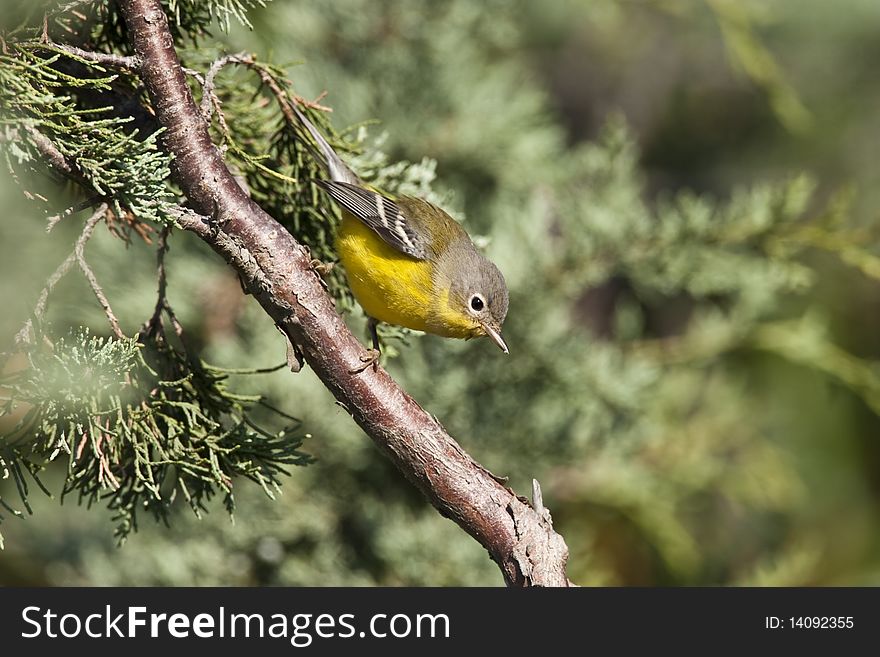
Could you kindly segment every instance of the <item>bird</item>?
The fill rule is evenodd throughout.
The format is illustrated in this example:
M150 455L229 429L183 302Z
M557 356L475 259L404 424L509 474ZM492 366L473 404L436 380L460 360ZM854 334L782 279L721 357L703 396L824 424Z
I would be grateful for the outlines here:
M510 292L499 268L479 251L464 228L444 210L422 198L384 193L365 184L340 157L316 127L295 104L291 103L294 113L317 147L304 140L306 147L327 172L329 178L314 180L342 210L342 220L336 234L335 245L353 294L367 316L373 348L362 360L367 364L357 372L377 363L380 351L376 327L379 322L410 328L445 337L465 339L487 336L506 354L510 352L501 332L508 311Z

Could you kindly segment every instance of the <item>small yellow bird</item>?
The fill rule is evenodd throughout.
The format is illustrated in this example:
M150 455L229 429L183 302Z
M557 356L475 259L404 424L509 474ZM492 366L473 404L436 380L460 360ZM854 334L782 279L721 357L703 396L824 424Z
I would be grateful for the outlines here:
M368 188L341 159L316 128L295 105L295 114L320 148L319 161L323 161L331 179L316 181L343 208L342 221L336 236L336 246L353 294L368 316L374 352L369 362L375 362L379 349L375 323L384 322L448 337L466 339L487 335L507 354L508 348L500 332L508 311L509 293L500 270L479 252L464 229L443 210L425 200L409 196L391 197ZM314 148L306 141L307 146L315 154Z

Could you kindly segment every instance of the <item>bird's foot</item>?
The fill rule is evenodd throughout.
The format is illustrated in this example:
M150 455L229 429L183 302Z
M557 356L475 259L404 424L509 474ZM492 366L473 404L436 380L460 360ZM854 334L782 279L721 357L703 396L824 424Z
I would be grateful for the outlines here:
M364 364L356 368L349 370L350 374L358 374L371 367L376 371L378 367L379 360L381 353L378 349L369 349L366 354L360 356L360 361Z
M324 262L318 259L314 258L310 262L310 268L318 274L322 278L326 277L336 266L336 262Z
M329 287L325 279L328 274L332 271L336 263L334 262L325 263L318 259L312 259L310 262L310 268L318 275L318 279L323 288L327 291L329 291Z

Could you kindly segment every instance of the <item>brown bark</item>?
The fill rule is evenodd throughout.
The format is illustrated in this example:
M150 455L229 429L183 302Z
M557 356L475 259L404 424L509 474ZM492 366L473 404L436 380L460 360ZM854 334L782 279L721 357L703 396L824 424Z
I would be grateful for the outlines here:
M165 128L164 145L175 156L174 173L194 209L204 217L184 213L179 222L200 236L239 273L249 290L300 351L321 380L364 431L443 515L451 518L488 550L510 585L568 586L565 570L568 552L562 537L555 533L543 508L537 512L470 457L429 413L422 409L383 369L368 369L354 376L350 371L360 366L365 349L345 326L313 270L307 250L278 223L251 200L235 180L209 136L208 129L185 82L165 16L157 0L119 0L140 67L140 71L160 123Z

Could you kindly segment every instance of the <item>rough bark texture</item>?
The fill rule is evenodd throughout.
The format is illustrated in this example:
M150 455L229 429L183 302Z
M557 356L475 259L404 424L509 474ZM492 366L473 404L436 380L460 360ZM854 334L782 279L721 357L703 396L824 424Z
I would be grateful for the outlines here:
M553 531L548 515L541 507L537 512L470 457L429 413L424 410L381 368L352 375L349 371L362 365L365 349L346 327L311 267L308 251L248 197L231 174L214 144L185 82L165 16L157 0L119 0L140 67L140 71L161 125L165 127L164 146L175 156L174 173L195 211L211 219L185 215L179 221L213 247L241 276L248 289L299 349L307 362L353 419L442 514L452 519L488 550L510 585L568 586L565 570L568 550L562 537Z

